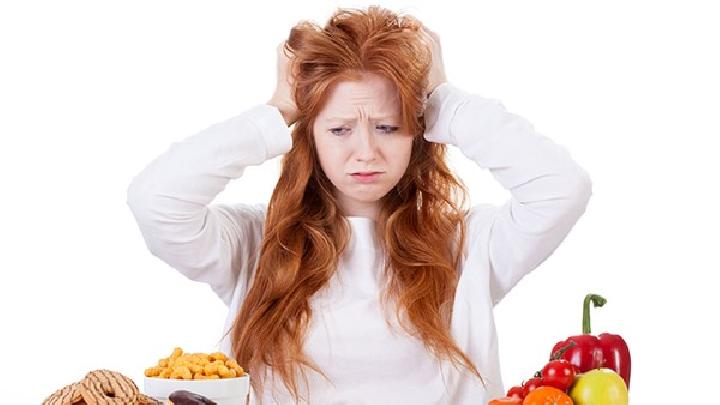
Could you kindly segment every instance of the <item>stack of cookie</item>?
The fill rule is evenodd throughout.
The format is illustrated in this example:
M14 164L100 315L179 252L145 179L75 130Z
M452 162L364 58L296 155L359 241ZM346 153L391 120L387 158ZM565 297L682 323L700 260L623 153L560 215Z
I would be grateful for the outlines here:
M82 380L66 386L58 390L43 401L43 405L154 405L162 403L140 393L139 389L131 379L117 372L106 370L95 370L88 373Z

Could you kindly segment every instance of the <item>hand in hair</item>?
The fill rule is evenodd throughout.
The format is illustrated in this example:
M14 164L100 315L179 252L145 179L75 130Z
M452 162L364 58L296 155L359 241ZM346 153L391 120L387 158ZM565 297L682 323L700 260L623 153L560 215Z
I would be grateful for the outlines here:
M423 25L421 31L421 33L430 46L432 51L432 58L431 67L428 76L428 86L426 90L426 97L428 97L437 86L447 81L442 55L439 36L434 32Z
M278 108L288 126L295 122L297 118L297 108L294 99L293 91L294 87L294 80L290 72L290 60L288 56L289 50L285 49L286 40L283 40L277 47L277 82L275 90L271 98L267 103Z

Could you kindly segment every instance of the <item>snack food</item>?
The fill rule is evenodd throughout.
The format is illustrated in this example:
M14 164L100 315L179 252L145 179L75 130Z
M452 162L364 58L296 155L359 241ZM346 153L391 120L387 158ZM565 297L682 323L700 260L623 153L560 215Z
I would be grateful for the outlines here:
M204 353L184 353L182 348L176 347L169 357L159 359L156 365L146 369L144 375L148 377L191 380L211 379L232 378L245 376L247 374L241 366L237 363L235 359L229 359L225 354L218 352L208 354Z
M80 392L80 384L76 382L64 387L56 391L43 401L43 405L69 405L78 404L82 401L84 401Z
M96 370L88 373L85 378L81 383L81 393L83 397L88 405L112 404L123 405L136 403L138 398L139 390L133 381L117 373L112 372L108 370Z
M217 405L217 403L211 400L204 396L197 394L191 392L186 390L179 390L172 393L169 397L170 402L174 405Z
M85 378L77 382L68 385L58 390L43 401L43 405L149 405L161 404L162 403L140 393L134 382L129 378L117 372L106 370L93 370L86 374Z

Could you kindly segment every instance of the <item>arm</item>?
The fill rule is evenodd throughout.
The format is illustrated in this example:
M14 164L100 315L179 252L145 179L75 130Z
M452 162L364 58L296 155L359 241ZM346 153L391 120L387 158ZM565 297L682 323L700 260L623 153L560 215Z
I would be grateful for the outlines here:
M246 282L252 272L250 256L258 251L265 211L263 206L210 204L232 179L239 178L247 166L260 164L291 149L290 132L279 110L271 105L259 104L240 114L225 121L215 124L180 142L173 143L168 150L153 161L133 179L127 190L127 202L137 222L143 237L150 252L192 280L208 283L225 303L229 303L238 281Z
M430 141L452 144L460 149L462 153L481 167L489 169L497 181L512 194L503 206L476 205L471 210L468 222L468 243L471 250L479 247L472 245L479 240L489 240L490 286L493 303L498 303L517 282L551 255L584 212L591 195L591 181L586 171L575 162L564 148L534 130L533 126L524 118L508 112L499 101L467 93L446 82L436 88L429 97L425 116L427 125L425 138ZM488 239L478 238L478 233L484 229L489 231Z

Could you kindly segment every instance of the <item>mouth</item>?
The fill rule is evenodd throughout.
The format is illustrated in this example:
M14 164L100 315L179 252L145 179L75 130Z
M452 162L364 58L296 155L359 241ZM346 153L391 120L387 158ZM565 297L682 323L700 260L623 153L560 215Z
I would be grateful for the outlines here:
M351 173L351 177L357 181L357 182L366 183L373 182L377 180L383 172L354 172L356 173Z
M359 172L351 173L352 176L370 176L378 174L380 174L383 172L372 171L370 172Z

